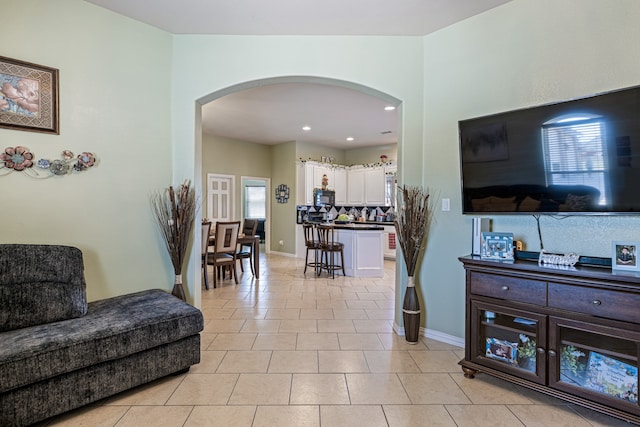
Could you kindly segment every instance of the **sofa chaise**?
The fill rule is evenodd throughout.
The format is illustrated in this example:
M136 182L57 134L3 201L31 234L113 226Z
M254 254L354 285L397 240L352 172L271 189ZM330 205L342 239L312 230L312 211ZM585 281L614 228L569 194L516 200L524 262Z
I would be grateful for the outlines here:
M0 426L20 426L34 423L171 374L184 372L200 361L200 332L203 328L203 319L201 311L158 288L87 303L82 253L79 249L67 246L48 245L2 244L0 248Z

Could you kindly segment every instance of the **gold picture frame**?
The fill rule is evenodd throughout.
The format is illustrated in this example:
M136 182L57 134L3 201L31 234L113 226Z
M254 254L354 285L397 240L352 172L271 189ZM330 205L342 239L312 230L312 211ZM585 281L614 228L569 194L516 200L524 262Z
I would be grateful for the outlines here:
M0 56L0 128L55 134L59 134L59 101L58 96L59 70L53 68Z

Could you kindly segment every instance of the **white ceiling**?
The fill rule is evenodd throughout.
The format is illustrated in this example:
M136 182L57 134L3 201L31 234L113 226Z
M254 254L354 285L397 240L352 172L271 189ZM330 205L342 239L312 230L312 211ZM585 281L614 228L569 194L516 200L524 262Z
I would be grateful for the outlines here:
M86 1L175 34L276 35L357 35L420 36L428 34L503 4L512 0L166 0L86 0ZM388 144L397 142L397 113L384 111L385 101L364 93L342 87L308 83L284 83L256 87L224 96L203 107L203 130L207 133L236 139L268 144L294 140L317 143L327 146L345 148ZM311 131L305 132L300 129L305 125L311 126ZM352 143L344 140L349 136L356 138Z

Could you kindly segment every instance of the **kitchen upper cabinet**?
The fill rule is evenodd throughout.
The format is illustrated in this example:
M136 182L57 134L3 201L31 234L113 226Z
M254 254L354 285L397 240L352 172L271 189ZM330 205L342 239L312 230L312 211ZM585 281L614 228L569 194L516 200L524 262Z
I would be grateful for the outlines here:
M347 185L348 180L347 175L347 170L344 168L336 168L333 170L334 176L334 181L335 185L334 189L335 193L335 199L336 205L346 205L348 200L347 195Z
M346 167L338 165L328 165L308 161L297 166L297 185L296 200L299 205L314 205L313 194L315 188L322 188L322 179L325 174L328 181L327 189L335 191L336 205L342 206L346 205L361 206L385 206L385 167Z
M327 190L335 190L334 168L318 165L310 165L313 169L313 188L322 188L322 184L323 176L326 175L328 180Z
M313 205L313 175L314 169L308 163L296 164L296 203L299 205Z
M349 205L356 205L356 206L365 204L365 168L359 168L353 169L353 168L348 170L348 177L347 181L348 185L347 197Z
M385 206L385 171L383 167L365 168L365 204L370 205L381 206Z
M348 186L348 205L385 206L385 172L383 167L359 167L349 169L347 182Z

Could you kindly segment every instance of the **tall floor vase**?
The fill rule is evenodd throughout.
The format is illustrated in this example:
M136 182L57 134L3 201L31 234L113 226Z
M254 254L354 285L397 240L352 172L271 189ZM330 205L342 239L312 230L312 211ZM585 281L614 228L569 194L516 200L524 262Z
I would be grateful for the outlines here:
M175 274L174 286L172 291L172 295L173 295L180 299L184 301L186 301L186 297L182 283L182 276L181 274L177 274L176 276Z
M409 276L403 304L403 317L405 333L405 338L408 343L417 344L419 339L420 315L420 306L413 276Z

